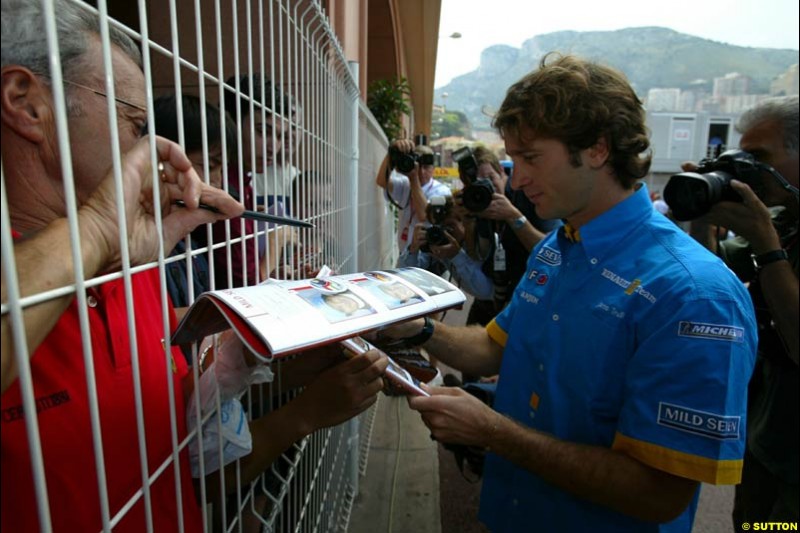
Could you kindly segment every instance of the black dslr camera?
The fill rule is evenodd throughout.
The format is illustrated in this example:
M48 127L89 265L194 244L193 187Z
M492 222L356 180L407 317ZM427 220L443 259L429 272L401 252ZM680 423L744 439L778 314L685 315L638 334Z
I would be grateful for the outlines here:
M760 197L764 186L760 174L764 166L749 153L739 150L728 150L715 159L709 158L701 160L696 172L684 172L671 176L664 190L664 199L672 211L674 218L679 221L693 220L705 214L717 203L723 201L741 202L742 199L730 185L732 178L746 183Z
M394 169L401 173L406 174L414 170L415 164L418 163L421 165L434 165L434 158L433 154L418 154L415 152L405 153L393 146L389 148L390 163Z
M495 190L491 181L486 178L478 178L478 165L470 147L463 147L453 152L452 157L457 162L460 174L465 186L462 193L462 198L465 208L471 212L476 213L483 211L490 205Z
M430 198L429 202L426 208L426 212L427 220L432 224L426 230L426 244L420 247L422 252L430 253L430 245L439 246L445 245L449 243L446 233L446 229L443 224L450 214L453 205L451 197L446 196L435 196Z

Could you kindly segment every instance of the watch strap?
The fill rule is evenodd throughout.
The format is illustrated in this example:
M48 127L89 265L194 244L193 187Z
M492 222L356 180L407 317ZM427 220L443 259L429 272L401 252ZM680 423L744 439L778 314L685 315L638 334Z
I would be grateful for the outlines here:
M511 224L512 229L514 230L518 230L522 228L525 224L527 221L526 217L522 214L521 216L513 220Z
M429 317L424 317L424 324L422 330L417 334L411 337L408 337L403 340L405 344L413 346L419 346L425 343L432 337L434 330L434 321Z
M789 259L787 251L784 249L777 249L761 254L751 254L751 256L755 270L757 273L766 266L772 263Z

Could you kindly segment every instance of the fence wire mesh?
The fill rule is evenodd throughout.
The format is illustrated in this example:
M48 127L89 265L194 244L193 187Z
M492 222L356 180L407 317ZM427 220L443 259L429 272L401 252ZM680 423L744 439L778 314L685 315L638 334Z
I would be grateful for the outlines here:
M13 367L16 380L3 388L3 514L26 514L22 522L44 531L68 531L72 522L64 511L84 500L97 530L162 531L165 514L171 514L170 530L197 531L190 509L200 500L200 529L207 531L345 531L360 476L364 474L375 408L337 426L317 431L290 444L252 480L240 460L215 477L203 450L212 441L222 450L223 403L216 394L214 410L202 415L199 406L186 417L186 403L202 403L197 387L184 399L183 381L176 379L176 358L183 358L186 378L198 384L204 363L202 350L171 347L169 339L176 322L172 309L191 305L201 291L256 284L268 278L306 278L325 265L340 273L384 267L394 262L393 219L373 182L388 142L361 99L356 81L358 65L348 62L320 2L305 0L139 0L119 17L101 0L94 6L75 0L3 0L3 25L7 10L24 9L31 22L29 45L45 62L25 65L26 50L15 56L49 92L54 116L52 138L62 203L54 218L64 222L69 238L45 260L69 265L70 280L28 288L23 242L40 227L25 227L17 213L34 204L20 205L16 171L20 164L4 150L2 168L3 347L13 346L13 353L4 354L3 373ZM240 219L201 225L172 249L165 244L167 221L156 209L152 256L143 262L132 240L124 193L129 186L130 152L142 143L150 179L158 184L163 156L154 135L170 138L182 147L201 179L238 197L246 208L310 221L315 228L296 230L279 224L250 223ZM87 264L81 209L87 198L87 176L103 163L115 201L119 256L114 268L99 271ZM253 387L242 397L246 420L252 422L286 408L303 390L289 385L291 363L300 357L271 363L273 381ZM29 313L52 304L71 316L68 354L61 377L29 330L39 323ZM80 423L56 422L58 401L47 380L77 378L61 394ZM185 483L191 469L186 457L192 445L201 453L193 483ZM143 304L143 278L157 283L155 300ZM138 480L134 490L120 490L121 467ZM89 458L70 467L70 445ZM20 459L22 476L11 480L6 467ZM262 429L276 440L285 428L277 426ZM160 187L153 187L152 205L161 206ZM28 495L36 508L19 504ZM124 406L125 416L118 416L113 406ZM75 42L82 65L75 66ZM92 119L92 130L77 126ZM20 500L7 496L14 486ZM117 374L107 376L109 363Z

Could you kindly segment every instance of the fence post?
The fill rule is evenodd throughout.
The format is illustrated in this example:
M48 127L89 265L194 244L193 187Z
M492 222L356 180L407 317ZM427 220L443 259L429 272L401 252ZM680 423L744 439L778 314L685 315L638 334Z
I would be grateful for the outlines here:
M358 102L359 100L358 81L359 77L359 64L355 61L348 61L350 71L356 87L351 96L351 151L350 176L352 187L352 199L353 203L352 216L352 227L351 227L353 247L352 253L354 269L357 271L362 269L360 262L359 251L360 245L359 238L359 209L360 205L359 196L359 108Z

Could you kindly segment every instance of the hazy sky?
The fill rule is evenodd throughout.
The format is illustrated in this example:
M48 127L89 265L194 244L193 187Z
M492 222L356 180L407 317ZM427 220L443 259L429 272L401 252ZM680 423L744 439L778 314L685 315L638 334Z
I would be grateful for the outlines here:
M651 26L667 27L683 33L742 46L798 49L799 13L797 0L735 0L731 1L681 0L442 0L442 7L435 87L444 86L454 77L477 69L482 49L495 44L505 44L518 47L526 40L537 35L563 30L587 31L614 30L628 27ZM459 39L446 38L454 32L460 32L463 36Z

